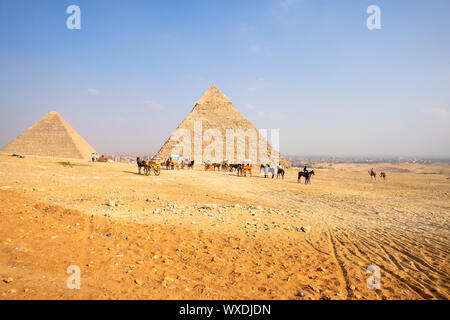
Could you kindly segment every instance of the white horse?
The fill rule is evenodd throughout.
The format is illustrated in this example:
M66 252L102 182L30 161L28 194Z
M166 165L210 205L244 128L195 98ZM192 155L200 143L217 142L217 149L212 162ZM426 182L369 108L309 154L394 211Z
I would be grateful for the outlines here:
M262 165L261 167L261 171L265 171L264 172L265 177L267 177L269 173L270 174L272 175L272 179L274 178L275 174L275 168L270 167L267 165Z

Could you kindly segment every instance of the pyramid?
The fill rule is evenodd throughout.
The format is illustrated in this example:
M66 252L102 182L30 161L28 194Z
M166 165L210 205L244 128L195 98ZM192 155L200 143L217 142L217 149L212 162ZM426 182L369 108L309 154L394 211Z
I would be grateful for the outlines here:
M0 150L3 153L14 153L24 155L31 155L62 158L85 159L90 159L92 153L96 152L62 117L58 112L50 112L30 127L10 143Z
M176 129L185 129L189 131L193 141L196 139L194 129L194 123L201 120L203 133L209 129L216 129L221 132L223 139L223 154L225 159L226 151L226 130L230 129L234 130L241 129L244 131L251 129L255 130L258 142L258 149L256 152L258 156L257 164L259 161L260 148L259 143L260 139L267 144L267 155L278 153L267 141L254 126L251 122L244 117L232 104L232 102L213 84L196 104L188 116L187 116ZM168 159L179 143L178 139L174 138L174 133L161 148L155 156L155 158ZM279 161L285 167L290 167L290 163L279 154ZM237 143L234 144L234 160L239 161L236 150L237 148ZM246 140L246 154L248 157L249 151L249 144ZM194 155L194 145L191 148L191 155ZM203 143L202 152L208 144ZM181 153L179 157L184 157Z

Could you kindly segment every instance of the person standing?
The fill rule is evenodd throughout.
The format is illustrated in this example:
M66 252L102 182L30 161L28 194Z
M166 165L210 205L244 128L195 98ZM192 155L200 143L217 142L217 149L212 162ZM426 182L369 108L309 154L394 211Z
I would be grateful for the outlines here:
M137 157L136 161L138 166L138 174L141 174L141 169L143 166L143 161L140 160L140 157Z
M238 164L237 169L237 174L239 177L242 173L242 164Z

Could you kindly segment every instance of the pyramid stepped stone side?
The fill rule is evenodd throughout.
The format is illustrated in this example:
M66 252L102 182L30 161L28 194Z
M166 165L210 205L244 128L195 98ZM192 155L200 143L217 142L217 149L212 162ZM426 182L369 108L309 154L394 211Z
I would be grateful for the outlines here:
M268 151L268 155L278 151L272 149L271 145L263 138L259 136L259 131L254 127L252 123L248 120L233 106L231 101L214 85L212 85L194 107L191 112L187 117L177 128L186 129L190 132L192 141L195 139L201 139L201 137L194 137L194 121L201 121L203 135L207 129L217 129L222 133L223 141L223 156L226 157L226 129L232 129L234 130L241 129L245 131L249 129L255 129L257 136L257 141L261 139L267 143ZM174 148L178 145L178 141L169 138L154 157L164 159L169 158ZM280 154L279 159L281 164L285 167L290 167L290 163L286 160ZM237 160L237 146L235 141L234 152L234 156ZM202 151L210 142L203 142ZM191 159L194 155L194 148L192 144L191 151ZM247 141L245 150L249 150L249 145ZM259 143L257 142L257 149Z
M25 155L31 155L62 158L85 159L90 159L92 153L96 152L57 112L52 111L38 121L10 143L0 150L3 153L15 153Z

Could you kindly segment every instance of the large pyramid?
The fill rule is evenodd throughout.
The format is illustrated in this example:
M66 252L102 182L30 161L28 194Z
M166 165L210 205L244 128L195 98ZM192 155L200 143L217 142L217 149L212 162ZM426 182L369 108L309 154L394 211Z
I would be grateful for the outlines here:
M250 121L249 121L233 106L231 102L215 85L212 85L197 103L185 120L183 120L177 129L161 148L155 156L157 158L165 159L169 158L172 153L176 148L180 141L175 136L175 132L179 129L184 129L190 132L191 139L195 144L194 140L203 138L198 136L198 131L196 134L194 128L195 123L201 122L203 135L209 129L216 129L221 132L223 139L223 150L224 160L227 153L226 148L226 132L228 128L234 130L241 129L244 131L251 129L256 132L258 143L256 153L259 157L253 162L258 163L264 162L259 156L262 149L260 145L259 141L264 141L266 145L265 149L268 155L278 155L280 163L285 167L290 167L289 162L282 157L267 141L253 125ZM251 147L247 138L245 142L246 153L245 158L249 157ZM237 142L234 146L234 158L237 163L240 160L236 150ZM202 152L209 144L204 142L202 146ZM191 155L194 155L194 145L191 146ZM179 157L184 157L181 153ZM274 161L268 161L273 164ZM191 156L191 159L195 158Z
M31 155L62 158L87 159L91 158L91 154L96 152L62 117L58 112L51 111L10 143L0 150L0 152L7 153L13 153L25 155Z

